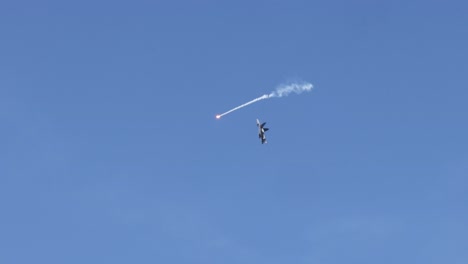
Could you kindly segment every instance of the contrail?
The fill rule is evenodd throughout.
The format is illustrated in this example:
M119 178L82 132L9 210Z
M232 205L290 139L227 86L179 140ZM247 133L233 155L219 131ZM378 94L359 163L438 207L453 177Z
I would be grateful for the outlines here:
M266 99L273 97L281 97L289 95L292 92L299 94L305 91L310 91L313 87L314 86L310 83L291 83L293 84L281 85L274 91L269 94L266 94L259 97L241 105L234 108L224 113L217 115L216 116L217 119L221 118L221 117L239 109L256 102L261 100Z

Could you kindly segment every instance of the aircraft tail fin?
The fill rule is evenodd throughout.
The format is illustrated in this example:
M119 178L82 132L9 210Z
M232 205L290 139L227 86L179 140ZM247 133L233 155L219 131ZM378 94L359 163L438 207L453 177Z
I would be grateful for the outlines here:
M268 131L270 129L268 128L263 128L264 132Z

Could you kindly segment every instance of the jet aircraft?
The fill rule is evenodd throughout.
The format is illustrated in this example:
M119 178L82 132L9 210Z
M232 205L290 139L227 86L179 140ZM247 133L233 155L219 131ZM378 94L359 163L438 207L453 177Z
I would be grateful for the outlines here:
M259 120L257 118L257 126L259 130L258 131L258 135L261 140L261 142L262 144L267 143L266 139L265 132L269 130L269 128L265 128L264 125L267 123L265 122L261 124Z

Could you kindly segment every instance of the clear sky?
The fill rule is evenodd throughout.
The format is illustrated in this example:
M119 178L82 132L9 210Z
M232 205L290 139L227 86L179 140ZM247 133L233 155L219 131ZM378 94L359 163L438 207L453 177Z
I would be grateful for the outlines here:
M467 1L324 1L29 1L1 1L0 7L0 263L96 264L107 263L292 263L296 264L375 263L468 263L468 15ZM282 83L294 80L308 81L314 85L312 92L257 102L216 120L215 115L270 92ZM268 122L267 145L260 144L255 119Z

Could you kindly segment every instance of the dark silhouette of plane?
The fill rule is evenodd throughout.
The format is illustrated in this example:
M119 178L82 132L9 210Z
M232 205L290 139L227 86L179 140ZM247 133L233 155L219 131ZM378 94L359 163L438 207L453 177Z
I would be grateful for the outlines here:
M258 131L258 135L261 140L261 142L262 144L267 143L266 139L265 132L269 130L269 128L265 128L264 125L267 123L265 122L261 124L260 123L259 119L257 119L257 126L259 130Z

